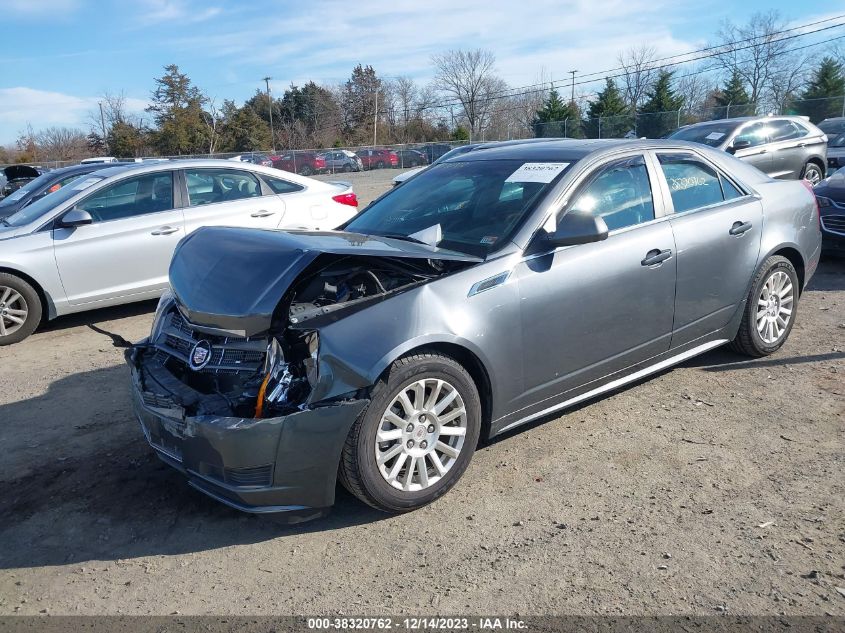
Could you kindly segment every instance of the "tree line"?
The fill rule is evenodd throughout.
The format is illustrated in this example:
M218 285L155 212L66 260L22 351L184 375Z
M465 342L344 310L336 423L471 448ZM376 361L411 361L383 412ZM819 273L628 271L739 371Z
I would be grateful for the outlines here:
M541 75L530 89L511 88L496 72L496 57L487 50L452 50L431 57L434 79L425 85L407 77L382 77L369 65L357 65L341 85L291 85L278 97L260 88L240 106L230 99L219 101L200 88L175 63L164 67L162 76L155 79L148 106L143 114L129 112L123 93L103 95L98 111L91 113L90 130L54 127L34 131L30 125L0 161L73 160L96 154L122 157L190 155L455 140L486 140L540 136L596 137L659 136L691 121L770 112L807 114L815 121L842 114L845 91L845 48L832 42L821 52L796 45L779 13L772 11L753 15L746 24L723 23L697 65L665 64L650 45L633 48L617 55L618 69L605 78L603 88L594 94L581 91L587 81L571 81L568 101L554 83Z

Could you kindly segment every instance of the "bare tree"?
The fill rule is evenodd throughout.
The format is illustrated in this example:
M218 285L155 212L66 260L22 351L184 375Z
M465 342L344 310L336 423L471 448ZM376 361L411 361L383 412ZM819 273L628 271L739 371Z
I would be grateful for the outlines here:
M208 154L214 154L220 134L218 130L223 118L223 114L222 109L216 106L216 99L205 95L207 107L203 113L203 120L206 126L208 137Z
M627 101L633 110L637 110L641 106L645 99L646 92L650 89L656 78L657 71L654 63L657 58L656 49L652 46L642 45L638 47L633 47L618 55L618 63L623 70L622 85Z
M49 127L38 132L34 137L35 143L38 148L39 158L53 161L72 160L85 157L88 152L87 135L80 130L66 127Z
M494 75L495 56L489 51L478 49L471 51L453 50L431 57L436 70L435 81L440 90L459 101L472 138L482 128L491 106L491 97L496 96L496 90L501 89L504 82Z
M778 95L783 96L784 86L789 87L795 82L796 77L789 78L788 75L794 75L800 63L789 51L790 42L779 38L778 33L784 30L786 24L777 11L771 11L764 13L754 13L746 25L737 25L729 21L723 22L717 34L718 49L714 58L715 65L729 75L735 72L745 81L751 103L758 104L767 99L773 99L772 87L778 85Z
M688 74L679 76L676 83L675 90L676 94L683 98L683 113L688 117L693 117L697 118L702 116L708 96L714 88L713 81L700 71L692 70Z

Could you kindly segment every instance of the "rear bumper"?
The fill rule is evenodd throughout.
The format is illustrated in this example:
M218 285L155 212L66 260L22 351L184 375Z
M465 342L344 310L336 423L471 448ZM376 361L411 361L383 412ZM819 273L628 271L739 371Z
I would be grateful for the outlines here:
M170 391L155 379L156 372L167 371L164 367L145 362L143 342L127 351L126 356L131 372L133 408L147 441L163 461L183 473L192 487L225 504L242 511L257 513L282 512L293 523L325 515L333 504L337 473L342 447L353 422L368 404L369 400L353 400L329 403L280 417L255 419L202 415L190 416L180 405L180 394Z

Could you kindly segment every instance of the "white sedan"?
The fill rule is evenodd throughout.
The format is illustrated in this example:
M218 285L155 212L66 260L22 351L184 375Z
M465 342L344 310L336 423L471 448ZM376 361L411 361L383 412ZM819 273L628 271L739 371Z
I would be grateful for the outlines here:
M186 160L161 163L107 167L87 175L0 221L0 346L18 342L33 332L43 318L51 319L64 314L158 297L168 286L168 264L178 240L201 226L231 226L270 229L333 229L357 214L357 199L348 183L322 182L294 174L256 165L219 160Z

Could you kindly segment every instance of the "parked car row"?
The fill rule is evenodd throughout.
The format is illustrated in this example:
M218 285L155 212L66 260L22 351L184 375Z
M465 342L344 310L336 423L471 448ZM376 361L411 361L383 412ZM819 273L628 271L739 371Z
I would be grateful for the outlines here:
M356 215L358 201L349 183L326 183L250 163L219 160L184 160L139 164L81 165L51 172L31 182L33 186L17 199L6 198L0 205L13 211L0 221L0 346L18 342L32 333L43 319L53 319L59 315L157 297L168 287L167 270L177 242L201 226L228 226L273 229L332 229ZM208 272L216 266L216 250L209 251ZM242 270L231 270L235 277L246 273Z

